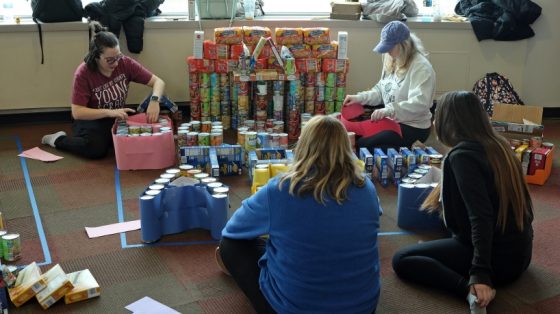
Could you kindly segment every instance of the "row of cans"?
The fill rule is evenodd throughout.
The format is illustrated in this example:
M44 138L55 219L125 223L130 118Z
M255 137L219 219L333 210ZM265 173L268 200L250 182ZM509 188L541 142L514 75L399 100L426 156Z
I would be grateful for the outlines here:
M145 200L153 198L166 188L168 184L169 184L183 176L196 185L201 185L207 187L209 193L213 196L218 198L227 197L229 192L229 188L215 178L204 172L198 169L194 169L193 165L187 165L185 164L180 166L180 168L174 168L168 169L148 187L141 199Z
M179 130L177 134L177 147L192 146L219 146L223 144L223 132L210 132L212 133L204 132L198 132L182 130Z
M288 133L274 133L260 132L248 131L244 128L240 128L238 132L237 139L238 144L243 147L247 151L252 151L258 148L278 148L278 147L288 149Z

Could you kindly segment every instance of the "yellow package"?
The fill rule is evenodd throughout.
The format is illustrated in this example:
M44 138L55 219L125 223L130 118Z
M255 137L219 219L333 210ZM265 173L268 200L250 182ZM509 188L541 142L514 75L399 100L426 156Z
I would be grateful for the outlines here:
M328 44L330 41L329 28L323 27L315 27L313 28L305 28L303 29L303 33L304 43L310 45L324 44Z
M214 40L216 44L241 44L243 39L243 27L224 27L222 28L214 28Z
M89 270L88 268L83 270L79 271L68 274L68 278L74 287L71 291L66 294L64 298L65 304L69 304L88 299L96 297L100 295L100 287L99 285Z
M276 44L278 45L303 44L303 32L302 28L275 28L275 34Z
M338 43L334 41L328 44L321 44L313 45L312 48L312 54L314 58L323 59L337 59Z
M9 288L8 291L10 298L16 307L20 306L26 302L42 290L46 288L46 282L41 276L41 272L39 266L34 262L33 262L20 271L17 277L15 284L13 288Z
M269 38L272 34L270 29L268 27L254 26L243 26L243 42L249 45L256 45L259 41L261 37Z
M57 264L51 268L51 269L41 276L47 283L47 287L36 294L36 297L43 309L47 309L60 299L67 293L73 289L73 285L68 279L66 274L60 266L61 265Z

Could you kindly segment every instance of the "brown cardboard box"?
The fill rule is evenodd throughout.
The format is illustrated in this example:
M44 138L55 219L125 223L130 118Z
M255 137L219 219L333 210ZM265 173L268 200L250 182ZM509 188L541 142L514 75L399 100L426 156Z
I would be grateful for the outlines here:
M336 1L331 3L332 9L332 14L346 15L350 15L361 14L362 8L361 9L361 4L358 2L346 2Z
M544 128L542 124L542 118L543 108L535 106L528 106L504 104L495 104L492 119L492 125L495 130L499 132L503 132L505 137L510 138L530 138L534 136L543 136Z

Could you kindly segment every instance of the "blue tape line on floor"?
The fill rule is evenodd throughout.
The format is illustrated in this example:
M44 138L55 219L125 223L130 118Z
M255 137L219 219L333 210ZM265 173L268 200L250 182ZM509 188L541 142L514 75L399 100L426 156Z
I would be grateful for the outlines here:
M117 204L118 216L118 222L120 223L124 222L124 214L122 202L122 197L120 181L120 174L118 168L115 166L114 170L115 176L116 199ZM125 231L120 233L121 242L121 246L122 248L126 248L127 246L126 235Z
M415 234L414 232L406 231L398 231L396 232L379 232L378 235L379 236L398 235L410 235Z
M41 217L40 219L39 211L35 197L28 170L25 157L20 157L20 161L30 202L33 212L34 218L36 223L37 229L44 255L45 261L37 265L42 266L47 265L52 263L52 261L44 230L42 224ZM18 136L15 136L14 139L18 148L20 155L23 151L21 142Z

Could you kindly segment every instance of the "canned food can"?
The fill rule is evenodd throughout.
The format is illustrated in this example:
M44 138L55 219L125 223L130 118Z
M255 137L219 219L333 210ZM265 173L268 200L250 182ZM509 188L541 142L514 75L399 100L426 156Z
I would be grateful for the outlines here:
M187 177L193 177L197 174L199 174L203 172L199 169L192 169L187 171Z
M6 224L5 226L4 216L2 212L0 212L0 231L6 230Z
M189 164L181 164L180 166L179 164L180 174L180 175L184 177L188 176L188 171L194 169L194 166Z
M288 134L286 133L280 133L278 136L278 140L279 146L283 148L287 148L288 146Z
M210 133L204 132L202 132L198 134L198 145L201 146L210 146Z
M257 139L257 132L246 132L245 139L245 147L246 151L253 151L256 149Z
M180 169L178 168L170 168L165 171L165 173L170 174L172 174L174 177L175 178L179 176L180 176Z
M3 257L4 255L3 251L4 253L3 249L2 240L1 240L3 236L7 234L7 231L5 230L0 230L0 257L4 258Z
M256 147L259 148L265 148L270 147L270 137L268 133L264 132L261 132L257 133L257 143Z
M191 121L191 130L194 132L200 132L201 124L201 122L196 120L192 120L194 121Z
M8 262L12 262L18 260L21 256L21 242L20 235L16 233L8 234L2 236L2 248L4 260Z
M210 142L211 146L219 146L223 144L223 134L220 132L214 132L210 133Z

